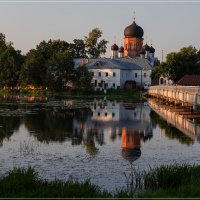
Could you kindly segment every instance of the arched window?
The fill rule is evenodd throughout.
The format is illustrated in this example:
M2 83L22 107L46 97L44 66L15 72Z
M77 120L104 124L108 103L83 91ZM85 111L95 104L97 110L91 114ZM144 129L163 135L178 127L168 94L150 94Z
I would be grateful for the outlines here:
M163 85L163 78L160 79L160 84Z
M139 50L139 43L136 43L136 49Z

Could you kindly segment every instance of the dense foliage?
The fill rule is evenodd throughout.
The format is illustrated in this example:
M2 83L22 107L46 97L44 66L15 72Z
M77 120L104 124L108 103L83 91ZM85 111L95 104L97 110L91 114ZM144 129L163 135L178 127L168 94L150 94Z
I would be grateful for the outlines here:
M196 48L192 46L181 48L180 51L176 53L174 52L168 54L166 58L166 62L161 63L160 65L153 70L151 76L153 80L157 79L158 78L162 75L166 76L175 81L176 82L185 75L196 74L200 74L200 65L198 61L200 61L200 51L196 51L198 50Z
M0 86L3 87L13 87L17 85L18 85L19 76L20 74L21 66L23 62L23 57L20 52L20 51L15 50L11 43L6 43L5 37L6 36L1 33L0 36Z
M106 50L106 44L109 42L105 40L104 39L99 41L98 40L102 35L102 31L98 28L96 28L94 29L90 32L88 36L85 36L85 42L87 50L87 52L90 56L92 58L96 58L100 57L101 54L105 54Z
M200 194L200 166L193 166L184 164L180 165L175 164L173 165L169 165L161 166L147 171L137 172L139 171L132 172L132 176L129 177L132 184L129 184L124 188L120 191L117 191L113 194L106 191L102 191L98 186L94 185L88 180L81 182L71 179L65 181L61 181L56 179L52 181L41 180L33 168L23 169L17 168L13 170L8 172L7 174L0 178L0 198L116 198L137 198L138 196L144 198L199 198Z
M56 180L47 182L49 181L39 179L38 174L31 168L26 169L15 169L7 174L7 176L0 178L0 198L100 198L111 197L109 198L116 197L129 197L125 192L118 192L117 194L113 195L105 191L102 191L98 186L91 184L89 180L82 182L77 181L72 179L65 181Z
M73 86L85 90L90 90L91 88L90 83L91 79L91 75L85 66L75 69L73 59L76 58L80 58L84 57L88 55L95 59L106 52L106 47L107 41L103 40L98 42L98 40L102 35L102 31L97 28L90 32L88 37L85 37L85 40L79 39L74 39L72 44L62 40L55 40L43 41L38 44L35 49L31 49L25 56L21 55L21 51L15 50L11 43L7 43L4 35L0 32L0 87L12 89L18 86L30 88L48 88L52 91L58 91L63 90L66 86L69 81Z
M146 198L180 198L199 198L200 196L200 166L193 166L185 164L181 165L175 164L173 165L167 165L158 167L154 169L152 169L147 173L145 174L144 179L145 188L146 192L142 194L141 193L141 197Z

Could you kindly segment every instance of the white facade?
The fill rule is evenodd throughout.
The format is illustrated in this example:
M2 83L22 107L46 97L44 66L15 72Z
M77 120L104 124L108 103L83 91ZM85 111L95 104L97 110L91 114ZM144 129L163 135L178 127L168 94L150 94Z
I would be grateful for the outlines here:
M134 86L139 87L143 87L145 83L151 83L151 78L150 76L152 68L148 60L144 58L139 58L135 59L129 58L121 58L115 59L101 58L99 59L90 61L86 66L87 66L89 71L92 72L93 76L91 83L95 90L100 89L100 90L109 89L122 89L126 86L126 82L131 82Z
M126 82L127 81L134 81L136 82L136 86L139 87L143 87L144 83L149 82L151 83L151 79L150 74L151 74L151 70L120 70L120 85L122 89Z
M159 85L173 85L174 84L173 80L172 80L168 78L170 77L161 75L159 79Z
M108 89L112 88L115 89L124 88L126 81L135 81L137 87L143 87L146 82L151 83L151 77L150 79L151 70L130 70L112 69L89 69L89 71L93 73L93 77L91 83L95 90L99 88L100 89Z
M93 73L93 77L91 82L94 88L97 89L97 88L104 89L112 88L114 89L121 88L120 79L120 69L89 69L89 71Z

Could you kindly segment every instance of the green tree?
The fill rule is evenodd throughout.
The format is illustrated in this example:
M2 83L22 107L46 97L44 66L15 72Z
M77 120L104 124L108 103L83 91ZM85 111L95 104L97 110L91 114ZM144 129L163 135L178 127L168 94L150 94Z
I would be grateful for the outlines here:
M3 33L0 33L0 54L4 52L7 48L5 36Z
M28 52L26 56L26 60L23 66L23 68L21 72L21 76L20 81L21 79L22 84L26 85L43 86L48 86L52 89L61 89L60 83L64 81L64 75L66 80L68 79L68 74L66 75L66 72L71 74L71 69L73 68L72 57L70 53L70 46L67 42L60 40L49 40L48 42L44 41L40 42L40 44L36 46L36 49L33 49ZM64 73L61 75L62 71Z
M73 40L74 44L73 48L74 50L74 57L76 58L80 58L86 55L86 52L84 40L80 39L75 39Z
M18 85L18 81L20 72L21 66L23 62L23 56L22 56L20 51L14 49L11 42L7 43L6 42L5 35L1 33L0 34L0 85L3 87L13 87L17 85Z
M46 70L46 65L44 57L35 50L31 50L27 53L26 57L25 62L22 67L20 75L20 79L21 85L33 85L37 87L38 86L45 86L46 84L46 74L47 68Z
M88 36L85 36L85 43L87 52L90 56L92 58L96 58L100 57L101 54L105 54L107 46L106 48L106 46L108 42L109 41L103 40L105 39L98 41L98 39L102 36L102 32L99 28L95 28L95 30L94 28L91 32L90 31Z
M52 90L62 90L64 86L65 83L70 80L73 74L74 70L74 64L73 59L71 55L68 51L64 51L66 52L58 52L52 56L48 63L47 74L47 86Z
M151 75L152 79L155 79L160 77L160 75L164 75L167 76L176 82L177 81L185 75L188 74L200 74L200 65L196 62L200 60L200 52L198 52L196 48L192 46L181 48L179 52L172 52L168 54L166 58L166 62L161 63L160 65L153 70Z
M76 76L75 83L76 87L81 88L79 89L87 90L91 89L91 83L92 77L92 73L88 71L87 67L84 65L82 65L78 67L75 72L75 78Z

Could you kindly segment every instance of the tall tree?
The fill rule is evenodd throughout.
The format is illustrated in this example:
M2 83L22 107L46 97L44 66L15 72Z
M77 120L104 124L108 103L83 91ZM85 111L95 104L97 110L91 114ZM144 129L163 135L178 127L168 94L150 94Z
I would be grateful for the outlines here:
M86 55L86 52L84 40L80 39L75 39L73 40L74 44L74 48L73 46L74 50L74 57L76 58L80 58Z
M26 60L23 66L23 69L21 73L21 77L22 83L26 84L25 85L29 84L37 86L49 86L53 91L53 89L57 89L58 90L62 88L61 83L63 83L64 79L68 80L68 73L71 73L71 69L73 68L72 56L70 52L69 51L70 46L67 42L60 40L49 40L48 42L44 41L42 41L38 46L37 44L36 49L32 50L30 50L26 57ZM65 74L67 76L64 78Z
M92 76L91 71L90 73L85 65L81 65L83 66L80 66L76 69L75 74L76 80L75 78L75 83L78 88L86 90L89 89L91 89L91 84Z
M181 48L179 52L172 52L168 54L166 58L166 62L161 63L160 65L153 70L151 75L152 79L155 79L160 77L160 75L164 75L167 76L176 82L177 81L186 74L200 74L200 65L196 64L198 63L196 62L200 60L200 54L195 47L191 46Z
M62 90L64 86L65 83L70 80L71 76L73 75L74 69L74 65L73 60L71 54L67 51L63 52L58 52L52 56L50 60L49 61L47 71L47 86L52 90Z
M90 56L92 58L96 58L100 57L101 54L105 54L107 46L106 48L106 46L108 42L109 41L103 40L105 39L98 41L98 40L102 35L103 34L101 30L98 28L93 29L91 32L89 32L88 36L85 36L85 43L87 52Z
M5 36L3 33L0 33L0 54L4 52L2 51L4 51L8 48L7 47Z
M33 85L37 87L38 86L46 86L46 70L47 72L45 61L46 63L44 56L37 51L32 49L27 53L26 58L21 70L20 77L20 81L22 85Z
M0 84L3 88L4 86L9 87L13 87L19 84L18 83L18 82L20 71L21 66L23 62L23 56L22 56L20 51L14 49L11 42L7 43L6 42L5 35L1 33L0 34Z

